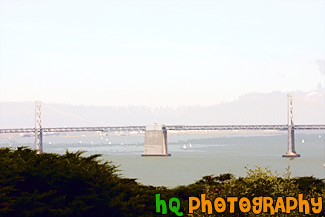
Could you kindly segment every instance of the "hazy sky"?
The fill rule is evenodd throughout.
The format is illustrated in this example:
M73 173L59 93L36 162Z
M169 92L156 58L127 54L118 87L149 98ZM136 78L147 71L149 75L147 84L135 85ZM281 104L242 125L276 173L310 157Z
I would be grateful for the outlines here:
M191 1L167 0L133 1L65 0L38 0L34 1L0 0L0 101L28 101L41 100L45 102L53 102L77 104L112 105L162 105L215 104L225 100L232 100L240 95L251 92L289 91L300 90L307 91L316 89L320 85L325 86L325 75L321 73L320 66L324 71L325 47L325 0L288 1L282 0L231 1L221 0L208 1L202 0Z

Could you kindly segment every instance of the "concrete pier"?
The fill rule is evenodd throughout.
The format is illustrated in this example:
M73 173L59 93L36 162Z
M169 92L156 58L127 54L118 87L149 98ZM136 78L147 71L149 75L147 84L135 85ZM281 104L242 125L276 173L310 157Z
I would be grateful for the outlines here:
M171 154L168 154L167 139L167 130L166 130L164 125L158 124L152 124L154 125L150 125L146 126L145 137L144 152L145 153L140 156L171 156Z
M294 133L294 129L293 131L292 127L288 127L288 150L286 154L282 155L282 157L300 157L300 154L297 154L295 150L295 146Z

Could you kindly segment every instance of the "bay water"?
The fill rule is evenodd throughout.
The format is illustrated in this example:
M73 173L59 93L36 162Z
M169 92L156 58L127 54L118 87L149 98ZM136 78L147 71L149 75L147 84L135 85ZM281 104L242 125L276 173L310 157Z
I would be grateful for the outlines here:
M297 153L301 154L301 158L285 158L281 156L287 152L287 136L286 132L255 134L246 134L242 133L236 134L168 134L168 152L172 157L140 157L144 150L144 135L110 135L103 133L77 133L49 135L43 137L44 152L64 154L66 150L72 152L85 151L84 156L95 154L101 154L102 161L110 161L117 166L122 177L135 178L140 183L147 185L174 187L193 183L206 175L217 175L225 173L232 173L237 177L246 175L246 168L253 169L257 166L270 169L281 176L288 173L286 168L290 168L291 176L312 176L325 179L325 131L298 131L295 136ZM12 147L27 146L34 147L34 137L1 137L0 142L0 147Z

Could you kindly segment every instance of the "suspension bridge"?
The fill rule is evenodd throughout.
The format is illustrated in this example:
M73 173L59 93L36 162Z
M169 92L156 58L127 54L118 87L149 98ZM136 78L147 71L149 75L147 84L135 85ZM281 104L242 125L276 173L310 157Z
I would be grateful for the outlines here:
M288 125L165 125L157 124L145 126L117 126L95 127L58 127L44 128L42 127L41 102L36 100L35 105L35 128L0 129L0 133L14 134L17 133L35 133L35 148L39 153L43 153L43 133L56 133L79 132L145 132L145 139L144 154L141 156L171 156L168 152L167 135L167 131L213 131L258 130L269 130L288 131L288 148L286 154L282 155L284 157L301 157L297 153L295 149L294 130L325 130L325 125L294 125L293 118L293 111L292 96L288 95Z

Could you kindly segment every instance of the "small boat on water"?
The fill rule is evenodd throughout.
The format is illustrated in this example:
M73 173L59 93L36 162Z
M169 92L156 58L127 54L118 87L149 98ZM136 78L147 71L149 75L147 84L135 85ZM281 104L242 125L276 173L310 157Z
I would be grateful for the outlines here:
M187 149L186 145L184 143L183 148L183 149Z
M305 142L303 138L301 141L303 144Z
M190 143L189 147L192 147L192 144Z

